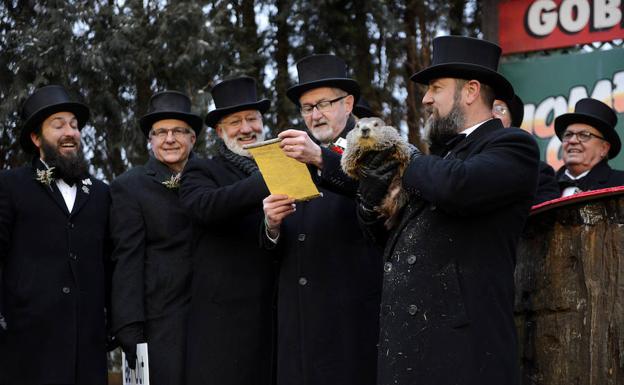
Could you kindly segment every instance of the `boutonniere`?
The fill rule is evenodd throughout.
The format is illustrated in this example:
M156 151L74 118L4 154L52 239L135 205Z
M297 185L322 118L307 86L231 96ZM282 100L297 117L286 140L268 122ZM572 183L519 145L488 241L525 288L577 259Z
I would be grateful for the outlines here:
M170 189L177 189L180 187L181 173L177 173L179 174L172 175L170 179L167 180L162 182L163 185Z
M340 155L342 155L344 151L346 148L347 142L345 138L340 137L334 142L329 145L329 149L334 152Z
M91 178L86 178L81 181L81 183L84 185L91 186L92 184L91 180L89 179Z
M48 188L55 179L53 175L54 169L56 167L50 167L50 168L43 170L37 169L36 171L37 177L36 175L36 180L41 183L47 186Z
M90 191L88 187L85 185L82 186L82 190L85 194L89 194L89 190Z

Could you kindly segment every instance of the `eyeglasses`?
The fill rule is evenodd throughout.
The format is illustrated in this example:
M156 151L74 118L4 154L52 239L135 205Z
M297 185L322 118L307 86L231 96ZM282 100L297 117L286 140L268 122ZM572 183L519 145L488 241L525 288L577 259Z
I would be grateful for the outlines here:
M175 127L170 129L162 128L156 128L151 131L151 136L155 137L161 140L166 139L170 132L176 140L177 139L181 138L191 133L191 131L189 128L181 127Z
M498 104L497 104L493 106L494 113L495 112L502 115L503 115L507 114L509 110L508 108L502 105Z
M606 138L591 133L587 131L574 132L570 131L566 131L562 136L562 142L568 142L575 136L576 136L578 141L583 143L589 141L592 137L597 138L603 140Z
M300 111L303 116L311 115L315 107L320 113L329 111L334 103L343 99L349 95L344 95L342 96L331 100L325 101L321 101L315 104L311 105L307 104L301 106Z

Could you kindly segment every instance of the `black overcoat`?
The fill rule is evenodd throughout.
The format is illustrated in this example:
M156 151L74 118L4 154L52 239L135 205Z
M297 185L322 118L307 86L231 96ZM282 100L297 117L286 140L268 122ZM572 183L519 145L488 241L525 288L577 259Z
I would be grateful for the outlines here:
M622 186L624 185L624 171L616 170L612 169L608 164L607 160L605 159L594 166L586 176L575 181L576 185L580 190L585 191L595 190L613 187ZM556 173L557 180L561 182L561 194L565 188L565 181L570 180L565 175L566 166L562 166Z
M113 327L116 331L129 324L139 322L144 323L144 332L147 343L150 367L150 380L153 385L164 384L178 385L184 383L184 359L186 347L186 317L190 300L192 261L192 221L179 203L178 188L168 188L162 183L172 178L172 172L163 164L152 156L144 166L135 167L115 179L111 185L111 234L114 244L112 258L116 265L113 272L112 303Z
M260 173L255 172L248 176L225 158L219 156L212 159L190 159L183 174L180 199L196 223L197 238L194 254L195 261L188 333L187 383L194 385L243 385L252 384L267 385L273 382L272 376L274 340L274 322L275 264L273 255L260 247L259 236L263 218L262 201L269 193Z
M555 173L552 167L543 161L539 161L539 165L538 182L536 195L532 204L535 205L545 202L549 200L560 198L561 193L555 177Z
M33 165L0 172L0 264L2 268L2 283L0 295L0 310L7 319L8 329L5 340L0 343L0 384L80 384L89 385L106 384L106 366L105 295L106 288L105 267L109 257L108 220L110 198L108 186L92 177L78 182L75 203L70 214L54 181L49 187L36 180L35 166L43 171L44 167L37 159Z
M378 384L440 384L511 385L519 382L516 336L513 317L515 250L536 190L539 154L537 145L532 137L520 129L504 128L497 118L482 124L444 158L433 155L419 157L412 160L403 178L404 186L412 194L400 222L386 244L384 279L381 310Z
M311 170L323 196L310 201L297 203L295 212L282 223L281 232L276 249L281 258L278 301L278 385L300 384L311 385L366 385L375 383L380 293L381 289L381 249L369 243L363 234L355 216L355 200L346 177L340 170L340 157L323 148L324 165L320 176L315 168ZM342 134L343 137L353 125L352 121ZM330 184L333 191L326 189Z

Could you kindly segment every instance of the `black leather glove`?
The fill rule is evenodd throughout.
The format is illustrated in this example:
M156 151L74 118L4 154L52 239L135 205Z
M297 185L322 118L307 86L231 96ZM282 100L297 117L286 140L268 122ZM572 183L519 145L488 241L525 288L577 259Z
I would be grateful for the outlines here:
M143 323L137 322L125 326L116 333L115 337L125 354L128 365L131 369L136 369L136 345L145 341L143 330Z
M388 160L392 153L392 149L388 149L383 151L371 154L363 159L363 164L359 172L360 182L358 190L358 194L360 201L365 208L371 210L381 202L388 192L388 188L392 180L398 169L399 162L395 160Z

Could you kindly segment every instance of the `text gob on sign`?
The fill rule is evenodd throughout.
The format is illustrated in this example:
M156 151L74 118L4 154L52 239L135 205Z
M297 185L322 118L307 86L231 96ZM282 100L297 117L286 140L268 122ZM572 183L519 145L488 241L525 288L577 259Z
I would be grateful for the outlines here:
M600 41L609 41L619 39L624 39L624 0L507 0L499 3L499 41L504 53L524 52L538 50L544 50Z

